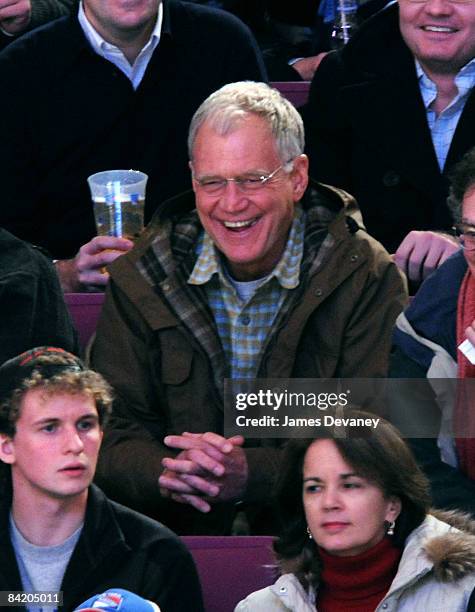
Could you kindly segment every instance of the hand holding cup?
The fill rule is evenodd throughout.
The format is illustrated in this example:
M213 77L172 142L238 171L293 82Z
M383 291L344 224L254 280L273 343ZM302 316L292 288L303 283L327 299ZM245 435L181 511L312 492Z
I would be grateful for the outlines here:
M107 284L109 277L105 267L112 262L119 256L130 250L133 246L133 242L125 238L109 236L97 236L82 246L74 258L69 260L61 260L56 263L57 270L64 292L80 292L86 290L97 290Z

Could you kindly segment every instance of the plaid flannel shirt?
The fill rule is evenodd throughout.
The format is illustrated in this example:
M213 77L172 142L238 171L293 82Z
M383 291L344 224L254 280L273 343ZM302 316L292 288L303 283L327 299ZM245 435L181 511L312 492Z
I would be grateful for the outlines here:
M289 291L296 288L299 283L300 266L303 254L303 242L305 226L305 216L300 205L295 208L295 215L283 255L274 270L258 284L254 293L246 302L241 299L223 267L221 259L209 234L203 233L197 247L198 258L188 282L195 285L204 285L210 307L213 313L227 362L230 367L230 377L236 379L252 378L256 376L261 351L275 319Z

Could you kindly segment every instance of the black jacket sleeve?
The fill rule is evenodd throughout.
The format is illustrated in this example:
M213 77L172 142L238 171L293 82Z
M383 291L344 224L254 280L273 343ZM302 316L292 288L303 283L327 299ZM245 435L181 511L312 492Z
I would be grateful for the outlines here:
M1 326L0 363L28 349L43 345L56 346L77 354L78 347L76 334L68 312L54 267L47 257L34 247L18 240L3 230L0 230L0 280Z

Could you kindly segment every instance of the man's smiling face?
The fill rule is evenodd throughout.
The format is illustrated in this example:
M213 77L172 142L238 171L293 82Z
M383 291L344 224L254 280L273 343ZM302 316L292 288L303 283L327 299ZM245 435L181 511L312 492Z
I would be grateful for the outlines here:
M284 163L279 155L275 140L265 120L256 115L249 114L229 133L221 135L206 122L198 129L193 151L193 186L195 191L197 211L203 226L227 261L231 273L237 280L250 280L260 278L270 273L278 262L285 248L290 227L293 219L295 203L302 197L308 181L306 156L302 155L293 160L293 169L289 171L284 168L279 169ZM200 181L219 180L229 178L268 175L275 172L274 176L253 193L244 193L234 181L229 182L218 194L207 193L200 185Z
M451 2L447 0L429 0L417 2L410 0L399 0L399 23L402 36L407 45L427 73L448 74L456 74L458 70L475 56L475 2L468 0L464 2Z

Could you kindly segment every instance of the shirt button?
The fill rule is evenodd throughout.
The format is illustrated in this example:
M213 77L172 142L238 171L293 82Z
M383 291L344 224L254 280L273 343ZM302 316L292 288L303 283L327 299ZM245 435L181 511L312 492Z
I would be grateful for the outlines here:
M381 607L386 610L388 607L388 603L383 603Z
M358 259L358 255L354 254L350 256L350 261L352 262L356 262Z
M389 170L383 175L382 180L384 186L387 187L396 187L400 182L400 177L395 171L391 170Z
M315 296L320 297L324 294L323 293L322 289L316 289L315 292Z
M287 592L287 588L285 587L280 587L280 591L281 593L285 593Z
M164 283L162 286L163 291L168 292L170 289L170 284L168 283Z
M250 324L250 320L251 320L249 315L244 315L240 317L241 324L246 326Z

